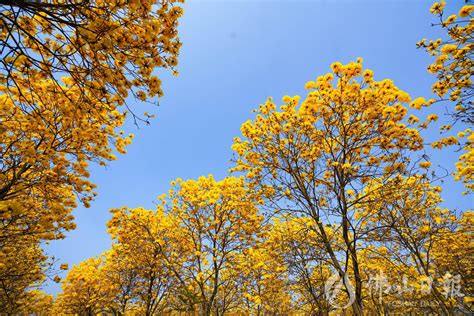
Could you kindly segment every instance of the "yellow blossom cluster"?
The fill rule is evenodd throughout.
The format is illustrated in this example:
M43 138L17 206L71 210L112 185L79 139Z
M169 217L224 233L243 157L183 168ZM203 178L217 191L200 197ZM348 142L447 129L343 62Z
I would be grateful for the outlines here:
M408 94L398 89L391 80L375 81L365 76L359 81L355 80L363 73L361 61L343 65L335 62L331 67L335 73L319 77L316 81L307 83L306 87L310 89L307 98L299 104L300 97L285 96L283 100L284 104L278 110L274 102L270 99L259 108L256 120L242 124L241 131L245 139L235 138L232 147L239 156L234 171L246 171L248 178L259 182L263 173L271 175L276 178L279 170L285 166L285 157L299 155L292 158L300 161L299 171L303 181L312 181L313 173L308 169L318 161L324 161L327 168L325 178L328 179L340 172L355 175L368 168L385 164L390 168L400 157L394 152L402 150L416 151L423 147L423 141L416 128L412 127L418 120L412 116L406 120L407 109L404 104L411 101ZM338 155L348 143L353 148L344 155ZM397 166L403 170L405 161ZM435 120L435 115L428 119Z
M160 79L152 73L155 68L162 67L174 69L181 44L177 35L177 22L183 13L182 8L176 4L182 1L172 0L161 1L159 5L152 1L97 1L93 4L73 1L66 6L61 1L55 0L47 4L26 2L20 6L13 5L6 9L0 29L0 41L5 48L2 54L4 61L0 78L0 83L8 88L15 87L18 80L36 79L39 74L46 80L53 80L57 86L61 84L60 75L66 74L69 85L84 88L78 92L84 99L105 107L111 104L122 105L131 91L140 100L163 95ZM34 105L32 100L22 100L25 104ZM66 89L57 93L67 94Z
M466 152L460 155L458 162L456 164L456 169L455 180L462 181L470 192L474 192L474 132L470 129L466 129L466 131L458 133L458 137L465 137L466 139L463 149Z
M462 7L457 15L451 15L445 19L444 14L445 1L434 3L431 9L432 13L438 16L442 28L445 29L449 37L446 39L429 40L423 39L416 46L425 48L431 55L436 56L436 61L428 66L428 71L437 76L437 80L433 87L433 92L440 97L448 97L457 104L456 109L453 115L458 119L462 121L472 122L472 104L470 101L472 93L472 82L471 78L473 71L472 52L474 43L472 39L472 35L474 28L471 18L474 6L468 5Z

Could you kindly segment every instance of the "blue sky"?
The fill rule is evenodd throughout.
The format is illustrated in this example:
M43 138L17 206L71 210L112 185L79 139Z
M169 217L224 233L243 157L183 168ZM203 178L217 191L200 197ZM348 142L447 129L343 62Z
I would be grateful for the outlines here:
M431 97L430 87L435 79L425 71L431 59L414 45L422 38L438 38L441 30L430 26L436 19L428 12L432 1L355 1L342 0L334 1L232 1L212 1L188 1L184 6L185 14L181 21L180 34L183 45L179 61L179 77L162 74L165 95L156 109L149 105L136 105L136 109L157 114L150 126L136 126L129 124L126 129L136 136L126 155L121 156L106 168L95 166L91 167L92 181L98 185L98 197L89 209L78 207L74 212L78 228L68 234L65 240L51 242L46 248L48 253L71 266L85 259L99 254L110 247L111 242L106 232L106 223L110 217L109 209L123 206L152 208L157 196L168 191L170 181L178 177L189 179L212 173L217 178L224 178L230 165L232 139L240 134L239 130L242 123L255 116L251 111L270 96L279 101L283 95L305 95L304 83L328 72L330 64L335 61L348 62L359 57L364 58L364 67L372 69L377 80L389 78L414 98L420 96ZM474 207L472 199L461 197L462 185L448 181L444 195L447 206L463 210ZM451 169L456 154L427 151L434 163ZM449 10L457 11L465 1L448 1ZM45 289L51 293L58 293L60 286L48 281ZM434 138L438 131L433 131L427 138Z

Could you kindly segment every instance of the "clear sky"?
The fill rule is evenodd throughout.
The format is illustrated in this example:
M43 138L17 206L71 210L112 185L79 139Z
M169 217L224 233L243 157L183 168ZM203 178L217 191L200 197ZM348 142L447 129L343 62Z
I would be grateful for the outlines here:
M393 0L273 1L234 1L218 0L205 2L188 0L184 6L185 12L179 30L183 45L179 60L179 77L162 74L165 95L160 101L161 107L136 105L136 110L155 113L156 117L150 126L137 127L130 123L126 130L135 134L134 143L128 147L128 154L120 156L106 168L95 166L91 168L92 181L98 185L98 197L89 209L78 207L75 211L77 229L67 234L66 240L52 242L47 248L47 253L72 266L109 248L111 241L106 232L106 223L110 217L109 209L124 206L153 208L153 203L157 196L168 191L170 181L178 177L185 179L194 178L212 173L219 179L225 176L230 165L232 139L240 134L239 130L242 123L255 116L251 111L270 96L279 101L283 95L305 95L304 83L328 72L330 64L335 61L346 63L359 57L364 58L364 67L374 70L376 80L393 79L396 85L414 97L431 97L430 87L435 79L425 70L431 59L414 45L422 38L437 38L441 34L439 29L431 26L435 19L428 11L432 1ZM444 196L449 207L464 210L473 207L473 200L461 196L462 185L448 180ZM432 157L433 165L440 164L447 168L452 168L456 154L426 152ZM464 0L448 0L448 11L458 11ZM60 286L48 281L45 289L51 293L58 293ZM436 130L428 138L436 136Z

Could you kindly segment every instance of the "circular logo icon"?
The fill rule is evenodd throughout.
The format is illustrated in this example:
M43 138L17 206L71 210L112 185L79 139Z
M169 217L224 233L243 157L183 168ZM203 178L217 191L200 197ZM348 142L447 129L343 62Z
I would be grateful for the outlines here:
M326 281L325 286L325 296L331 306L339 308L345 309L349 307L354 303L355 299L355 291L353 286L348 277L345 275L341 278L339 274L335 273ZM339 299L340 295L346 293L348 297L348 302L343 306L345 300Z

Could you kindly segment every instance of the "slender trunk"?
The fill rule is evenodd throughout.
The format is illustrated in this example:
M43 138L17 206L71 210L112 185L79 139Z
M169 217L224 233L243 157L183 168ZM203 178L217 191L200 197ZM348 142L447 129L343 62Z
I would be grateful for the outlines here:
M343 237L351 259L352 269L354 277L355 283L355 299L352 305L352 308L355 315L363 315L362 302L362 284L357 255L356 250L355 243L349 239L348 228L347 212L345 209L343 212Z

